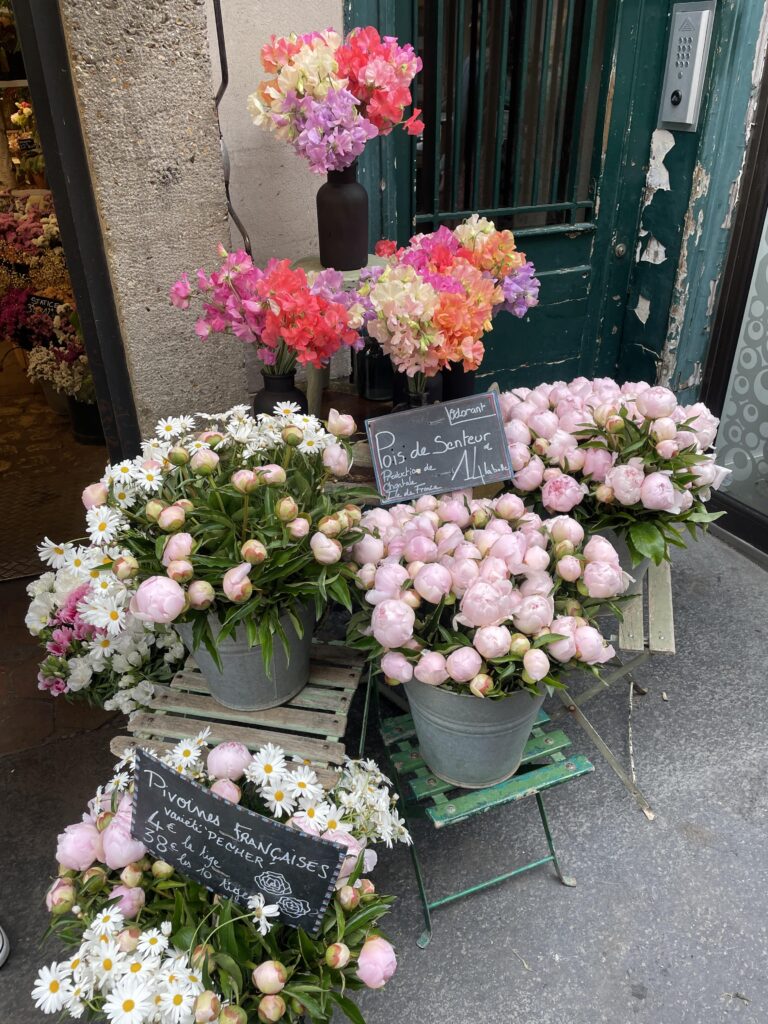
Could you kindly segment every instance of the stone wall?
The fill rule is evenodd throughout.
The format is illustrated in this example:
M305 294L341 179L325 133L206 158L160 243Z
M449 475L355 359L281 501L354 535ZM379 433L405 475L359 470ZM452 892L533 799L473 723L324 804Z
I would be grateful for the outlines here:
M136 404L143 431L151 430L158 416L202 409L217 410L246 399L242 349L231 339L201 343L194 334L194 316L171 308L167 296L169 286L183 270L213 263L218 242L229 244L218 127L213 104L205 0L60 0L79 106Z

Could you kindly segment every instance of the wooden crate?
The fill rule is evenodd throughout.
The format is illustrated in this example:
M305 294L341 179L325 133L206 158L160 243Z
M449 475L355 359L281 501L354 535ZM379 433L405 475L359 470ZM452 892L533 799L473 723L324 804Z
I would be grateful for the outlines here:
M194 735L206 726L210 728L209 745L235 739L254 751L268 742L281 746L289 756L310 762L324 786L332 785L346 756L343 739L346 729L349 708L361 677L364 658L342 645L317 643L313 647L309 682L301 692L284 706L258 711L239 711L226 708L211 697L207 683L191 659L167 686L157 686L148 711L136 712L130 717L128 728L131 735L115 737L111 743L111 751L120 757L128 747L142 743L160 753L167 751L180 739Z

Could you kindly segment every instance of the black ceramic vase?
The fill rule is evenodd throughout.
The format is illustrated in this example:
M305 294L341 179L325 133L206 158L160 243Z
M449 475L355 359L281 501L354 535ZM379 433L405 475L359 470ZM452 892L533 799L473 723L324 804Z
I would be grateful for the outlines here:
M400 371L395 371L393 381L393 412L401 411L418 406L435 404L443 400L443 382L440 374L427 378L425 392L415 392L411 386L407 375Z
M67 402L71 427L75 440L81 444L104 444L103 430L97 404L81 402L72 397L68 397Z
M323 267L331 267L341 271L356 270L366 266L368 258L368 196L365 188L356 179L357 161L341 171L332 171L328 173L326 182L318 190L316 198L320 261Z
M475 383L476 371L465 371L461 363L452 363L442 371L442 400L447 401L472 396L475 392Z
M295 370L285 374L271 374L261 371L265 387L254 395L252 404L254 415L262 413L272 415L277 404L290 402L298 404L302 412L306 413L308 409L306 394L295 386Z

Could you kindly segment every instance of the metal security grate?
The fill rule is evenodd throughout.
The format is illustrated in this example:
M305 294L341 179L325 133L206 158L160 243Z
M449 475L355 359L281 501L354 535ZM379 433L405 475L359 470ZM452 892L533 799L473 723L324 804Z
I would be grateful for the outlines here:
M610 3L606 0L419 0L417 15L424 70L417 78L416 104L425 110L426 131L416 154L416 226L425 229L452 222L479 211L503 227L526 228L583 223L592 220L593 158L600 112L601 71Z

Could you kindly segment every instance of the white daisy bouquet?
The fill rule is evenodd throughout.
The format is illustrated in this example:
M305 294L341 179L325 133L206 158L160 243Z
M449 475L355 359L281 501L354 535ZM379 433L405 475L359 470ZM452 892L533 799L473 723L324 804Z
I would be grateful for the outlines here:
M45 897L52 917L50 930L66 945L68 957L41 969L32 994L37 1006L45 1013L60 1013L118 1024L191 1024L198 1021L244 1024L249 1021L329 1022L335 1008L359 1024L363 1018L347 992L363 987L382 988L397 968L394 950L375 926L393 900L378 893L368 875L376 865L375 843L411 842L386 779L372 761L348 761L332 789L324 790L310 764L290 760L281 749L269 743L253 755L241 743L225 742L206 753L207 729L193 738L183 740L161 757L167 764L223 797L295 828L346 845L348 853L317 937L279 923L279 907L267 904L261 894L250 898L247 910L213 894L149 853L130 833L134 762L132 750L116 767L115 775L91 800L82 821L68 826L58 839L59 875Z
M25 622L31 634L38 637L46 652L38 676L38 688L56 696L64 694L110 710L119 710L126 714L149 703L153 694L153 683L168 681L187 654L175 631L169 627L148 624L130 615L128 605L132 592L128 584L118 579L112 569L120 551L70 542L56 543L46 538L38 549L42 561L52 568L26 587L31 600Z
M161 420L139 457L108 467L102 480L86 489L87 519L91 542L106 549L117 544L129 553L115 563L114 571L137 587L129 608L139 619L157 624L193 622L194 648L203 644L218 661L217 642L244 628L250 646L260 644L268 664L276 637L287 643L279 618L287 613L298 623L296 611L313 602L318 616L332 598L351 608L349 591L352 569L342 561L342 545L355 539L361 512L356 504L370 490L339 483L349 472L352 460L346 439L356 430L353 418L332 411L327 426L290 403L254 420L245 404L221 414L174 417Z

